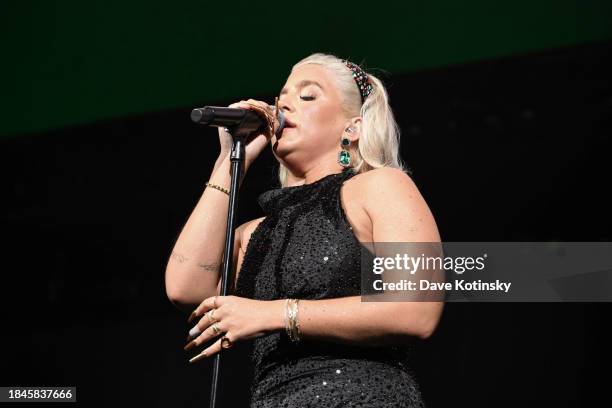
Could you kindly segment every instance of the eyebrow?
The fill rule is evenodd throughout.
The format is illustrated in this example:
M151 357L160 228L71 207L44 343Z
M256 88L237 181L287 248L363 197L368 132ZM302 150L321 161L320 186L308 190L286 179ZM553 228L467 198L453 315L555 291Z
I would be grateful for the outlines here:
M310 85L315 85L322 89L323 90L324 88L317 82L313 80L302 80L296 85L299 87L304 87ZM288 89L287 88L283 88L280 93L280 95L286 94L288 91Z

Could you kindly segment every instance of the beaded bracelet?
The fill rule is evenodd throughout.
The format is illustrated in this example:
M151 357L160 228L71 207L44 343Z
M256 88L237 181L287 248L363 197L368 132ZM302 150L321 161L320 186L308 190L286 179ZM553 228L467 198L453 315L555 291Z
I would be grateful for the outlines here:
M229 190L226 189L217 185L206 182L205 184L206 186L214 188L227 194L227 195L231 195L230 194Z

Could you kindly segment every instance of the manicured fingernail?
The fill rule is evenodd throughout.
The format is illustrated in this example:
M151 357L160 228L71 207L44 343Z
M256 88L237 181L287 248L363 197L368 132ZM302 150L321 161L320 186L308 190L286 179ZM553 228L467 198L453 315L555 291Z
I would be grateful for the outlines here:
M202 353L194 357L189 360L190 363L194 363L208 356L207 355L205 352L202 352Z
M193 319L194 319L196 315L196 311L194 310L191 314L188 319L188 322L191 323Z
M196 325L189 331L189 335L192 337L195 337L202 333L201 332L197 325Z
M187 351L197 346L196 340L193 340L184 347L184 350Z

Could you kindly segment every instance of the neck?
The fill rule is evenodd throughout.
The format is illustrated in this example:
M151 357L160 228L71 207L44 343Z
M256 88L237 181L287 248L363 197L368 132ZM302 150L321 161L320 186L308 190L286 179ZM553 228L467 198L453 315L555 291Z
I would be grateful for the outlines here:
M322 158L320 162L314 163L309 167L303 170L287 167L288 171L286 186L294 186L306 184L310 184L328 175L340 173L343 171L344 167L335 161L336 156L332 157L328 157Z
M335 165L322 167L317 167L312 169L306 173L304 180L304 184L310 184L328 175L340 173L345 168L335 162Z

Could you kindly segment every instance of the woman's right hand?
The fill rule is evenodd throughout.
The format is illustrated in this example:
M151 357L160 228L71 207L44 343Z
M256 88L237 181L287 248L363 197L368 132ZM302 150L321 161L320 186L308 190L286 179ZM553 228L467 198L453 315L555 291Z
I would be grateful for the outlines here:
M245 148L245 167L248 168L252 162L256 159L266 146L269 145L271 136L265 133L255 133L255 132L247 138ZM221 150L220 156L224 158L229 156L231 152L233 141L232 136L222 127L218 127ZM271 114L275 114L265 102L250 99L246 101L244 100L232 104L227 107L244 109L255 110L250 104L258 106L263 109L268 110Z

